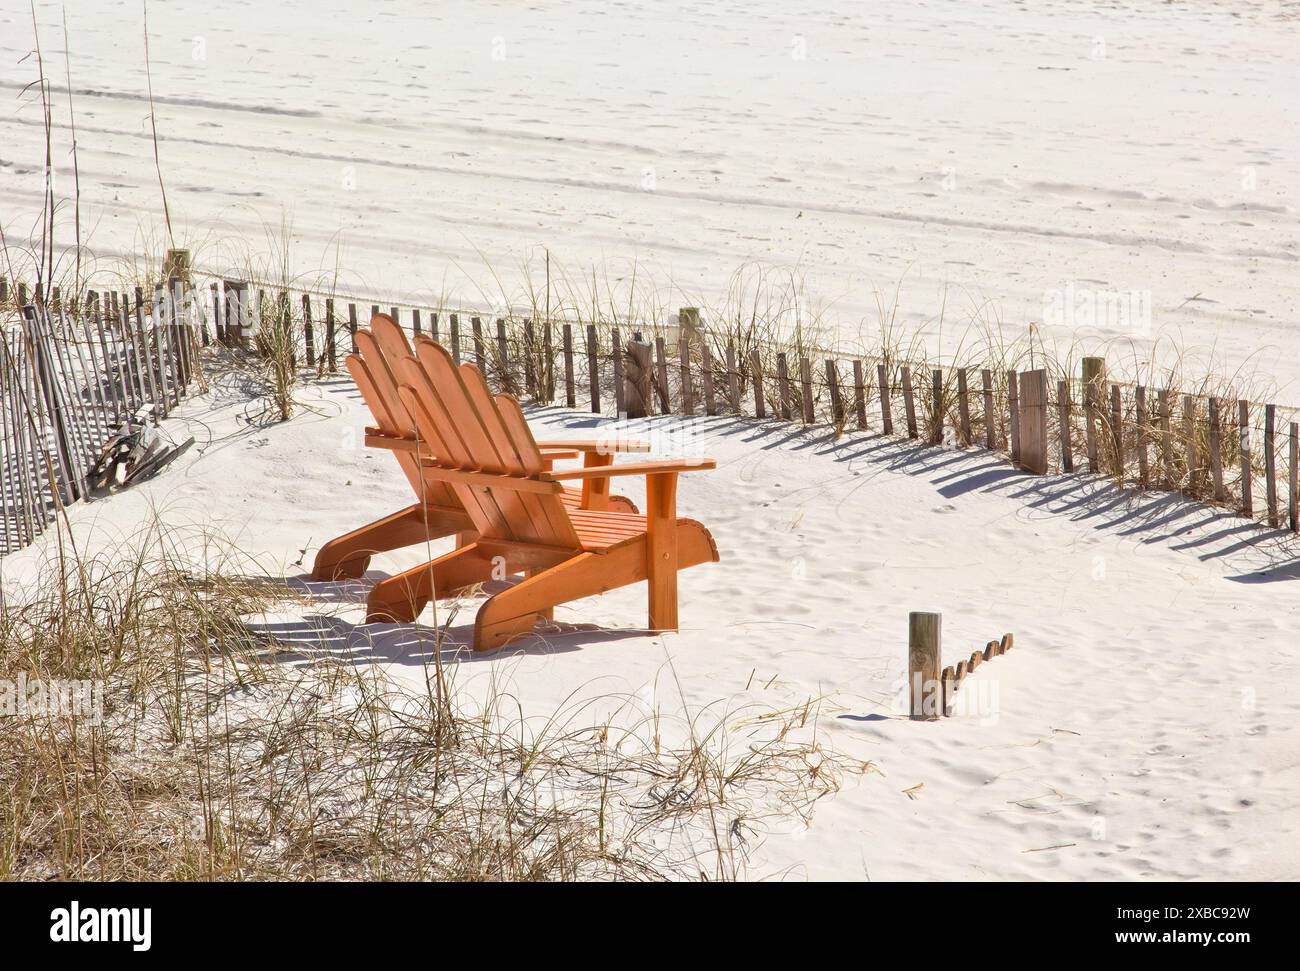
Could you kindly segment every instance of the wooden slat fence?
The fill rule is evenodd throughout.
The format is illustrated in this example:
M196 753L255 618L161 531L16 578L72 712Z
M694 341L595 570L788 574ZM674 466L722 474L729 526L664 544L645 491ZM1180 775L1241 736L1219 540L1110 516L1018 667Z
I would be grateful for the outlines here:
M161 422L187 395L199 371L199 349L209 341L205 310L178 281L172 289L143 292L87 292L78 300L65 302L55 290L51 300L41 300L38 289L0 287L0 318L0 556L30 544L50 527L61 510L86 496L90 474L105 444L128 419ZM18 304L18 292L36 302Z
M343 373L336 342L353 351L352 334L382 307L410 333L429 335L449 349L457 360L479 363L495 387L535 401L615 415L623 409L628 340L641 339L648 348L651 413L693 416L749 417L769 421L832 425L837 432L860 431L905 435L921 448L940 444L993 451L1052 473L1085 469L1127 488L1156 489L1183 494L1297 532L1297 432L1300 410L1105 380L1104 363L1089 358L1091 380L1072 374L1009 371L980 361L961 366L870 355L845 356L801 343L755 339L742 328L709 328L694 308L682 309L690 328L571 318L540 319L535 313L486 314L470 309L411 307L317 291L287 293L261 281L214 280L207 285L213 321L214 341L253 352L274 315L293 319L303 361L321 373ZM172 402L176 392L140 381L139 349L145 344L157 355L159 342L133 324L140 300L115 294L88 294L96 353L109 355L121 385L119 410L158 397ZM84 355L92 341L78 344Z

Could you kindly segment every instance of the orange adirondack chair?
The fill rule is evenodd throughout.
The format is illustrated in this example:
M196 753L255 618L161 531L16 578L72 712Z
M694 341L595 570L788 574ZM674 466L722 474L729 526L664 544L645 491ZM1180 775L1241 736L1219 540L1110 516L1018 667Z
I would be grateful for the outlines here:
M371 555L455 534L462 543L472 538L474 525L451 486L424 474L413 421L400 400L394 372L395 362L412 357L413 351L404 333L390 315L378 314L372 318L370 330L359 330L355 336L359 353L350 355L345 362L377 424L369 430L368 444L391 450L419 501L385 517L328 541L318 550L311 577L323 581L360 577L368 567ZM607 442L568 440L544 444L543 460L548 469L555 460L584 456L584 467L598 467L612 463L615 451L646 452L649 445L635 441ZM560 500L572 507L638 512L636 506L628 498L608 494L608 480L587 480L582 491L566 490Z
M646 580L649 588L649 627L657 631L678 629L677 575L680 570L719 558L714 540L703 524L676 516L676 486L679 473L716 468L714 460L653 461L560 471L546 470L541 452L515 399L504 393L493 398L480 371L469 363L457 368L446 350L427 338L416 338L416 356L398 362L399 396L431 454L422 471L426 478L454 491L478 534L472 542L425 565L384 580L370 591L367 620L412 621L434 595L446 597L465 587L488 580L503 566L507 574L525 573L525 579L489 598L476 615L474 649L493 649L527 633L558 604ZM561 500L563 480L604 481L619 475L645 475L647 481L648 515L572 507Z

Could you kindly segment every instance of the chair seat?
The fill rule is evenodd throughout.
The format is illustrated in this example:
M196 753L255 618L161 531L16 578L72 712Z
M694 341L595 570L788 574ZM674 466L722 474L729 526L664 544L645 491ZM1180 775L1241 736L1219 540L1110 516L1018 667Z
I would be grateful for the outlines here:
M603 550L622 542L643 535L647 529L646 517L628 513L604 511L588 511L572 508L569 513L572 524L578 536L583 550L588 552Z
M608 500L610 512L619 513L630 513L634 514L638 512L636 505L627 497L619 495L609 495ZM570 512L580 509L582 501L582 490L578 489L567 488L560 496L561 501Z

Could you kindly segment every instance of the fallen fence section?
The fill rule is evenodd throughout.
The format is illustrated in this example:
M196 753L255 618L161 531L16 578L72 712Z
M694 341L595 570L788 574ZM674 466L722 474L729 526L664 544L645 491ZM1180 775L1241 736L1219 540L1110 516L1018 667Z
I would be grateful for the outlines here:
M210 341L203 307L193 299L193 292L179 280L150 294L89 293L78 303L66 304L57 299L22 304L0 321L0 556L28 545L47 530L62 509L82 499L97 486L95 471L104 464L106 447L146 422L156 424L186 397L199 371L199 349ZM164 458L156 447L150 456L140 456L155 469ZM132 468L137 479L147 473L145 467Z

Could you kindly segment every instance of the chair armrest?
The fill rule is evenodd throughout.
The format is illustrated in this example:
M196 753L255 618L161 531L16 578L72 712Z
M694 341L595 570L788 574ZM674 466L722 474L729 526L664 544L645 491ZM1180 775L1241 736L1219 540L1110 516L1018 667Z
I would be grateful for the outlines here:
M632 463L621 465L610 465L560 471L539 472L539 478L543 481L555 482L569 480L599 479L616 476L637 475L650 475L666 473L676 473L716 469L716 461L709 458L670 460Z
M366 427L365 432L365 444L369 447L382 448L394 451L414 453L427 458L428 454L413 437L388 435L376 427ZM555 448L547 446L539 446L543 459L552 461L558 460L577 459L583 452L573 448Z
M563 449L601 453L649 453L651 444L642 440L624 439L609 439L607 440L550 440L537 442L538 446L543 451L550 449Z
M386 434L376 428L367 428L365 432L364 443L366 447L377 448L382 448L394 451L414 453L421 453L420 443L413 438Z

